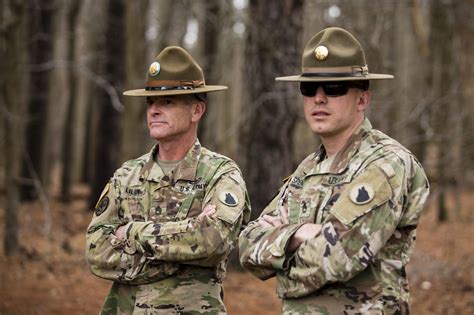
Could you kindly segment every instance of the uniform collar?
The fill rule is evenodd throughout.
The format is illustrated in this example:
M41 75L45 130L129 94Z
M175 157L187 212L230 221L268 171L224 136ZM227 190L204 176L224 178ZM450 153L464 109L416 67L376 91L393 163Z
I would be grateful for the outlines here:
M363 121L354 132L340 151L336 155L329 169L329 173L334 174L340 174L346 170L353 156L358 152L360 147L363 140L366 136L373 128L370 122L366 117ZM312 159L313 160L311 173L319 173L319 162L325 157L326 153L323 145L321 145L314 155Z
M154 160L154 156L158 155L158 144L155 145L150 152L146 161L140 173L140 179L145 180L159 182L164 180L164 181L173 183L179 180L184 180L191 181L195 180L198 164L202 149L201 144L197 138L194 144L180 163L176 167L173 171L172 178L167 177L159 166Z

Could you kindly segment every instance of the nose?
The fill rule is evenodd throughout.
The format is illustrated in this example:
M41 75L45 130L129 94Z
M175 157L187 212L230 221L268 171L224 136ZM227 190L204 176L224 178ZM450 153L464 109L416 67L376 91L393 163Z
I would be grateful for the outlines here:
M160 107L158 102L155 101L153 102L148 103L148 106L147 111L148 111L150 115L158 115L162 112L160 112Z
M314 102L317 104L323 104L327 102L327 97L324 91L321 86L319 86L316 91L315 95L314 96Z

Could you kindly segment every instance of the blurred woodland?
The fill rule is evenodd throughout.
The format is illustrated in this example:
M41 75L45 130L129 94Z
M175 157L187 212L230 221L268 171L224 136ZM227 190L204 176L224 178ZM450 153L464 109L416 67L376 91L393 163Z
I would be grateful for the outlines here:
M460 216L460 209L467 207L462 196L474 190L474 61L474 0L289 0L275 1L253 0L81 0L1 0L0 5L0 193L2 255L14 256L21 250L22 222L19 210L21 206L34 204L42 214L40 234L50 236L54 228L54 204L69 205L73 202L75 187L84 187L82 213L87 219L103 187L115 170L125 161L148 152L152 145L146 126L144 99L123 97L123 90L143 87L148 66L166 45L184 46L197 60L204 70L207 84L229 85L228 91L210 94L206 115L200 126L199 137L204 146L233 158L242 168L251 197L255 217L301 160L317 148L319 139L307 128L302 112L302 101L297 84L274 82L275 77L300 73L302 51L306 42L318 31L329 26L343 27L355 34L365 49L370 72L394 74L395 80L372 83L373 99L368 115L374 126L395 138L415 153L426 169L432 186L430 201L436 213L434 223Z

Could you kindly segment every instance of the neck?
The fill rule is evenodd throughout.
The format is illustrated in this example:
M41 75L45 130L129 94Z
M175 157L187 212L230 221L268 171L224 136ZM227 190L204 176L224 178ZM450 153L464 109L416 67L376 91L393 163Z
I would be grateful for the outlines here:
M189 150L194 144L196 140L196 134L192 137L182 138L178 140L172 141L174 140L166 141L161 141L158 143L159 151L159 159L162 161L176 161L181 160L185 157Z
M326 151L326 156L333 156L337 154L346 144L355 131L361 124L363 122L364 116L363 118L351 127L353 128L348 129L343 133L331 136L321 136L322 142Z

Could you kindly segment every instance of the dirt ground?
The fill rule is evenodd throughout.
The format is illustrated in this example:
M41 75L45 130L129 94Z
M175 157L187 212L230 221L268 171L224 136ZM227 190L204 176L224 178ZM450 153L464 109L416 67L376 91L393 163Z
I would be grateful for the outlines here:
M85 209L86 189L80 186L75 188L73 203L66 205L53 200L49 204L51 218L49 235L45 234L48 224L44 208L39 204L23 204L19 212L21 228L20 235L21 249L19 254L13 257L5 257L2 245L0 245L0 266L1 270L0 293L0 315L43 314L97 314L107 293L110 283L92 276L88 271L84 257L84 234L92 214ZM436 196L432 195L428 207L423 216L420 225L416 250L408 269L412 291L412 314L474 314L474 244L473 213L470 208L474 203L474 194L470 192L462 195L462 207L457 209L452 201L449 220L445 223L437 223L434 202ZM224 283L225 291L225 301L229 314L279 314L280 302L275 295L275 283L274 279L263 282L244 272L230 270ZM0 236L3 242L4 211L0 208Z

